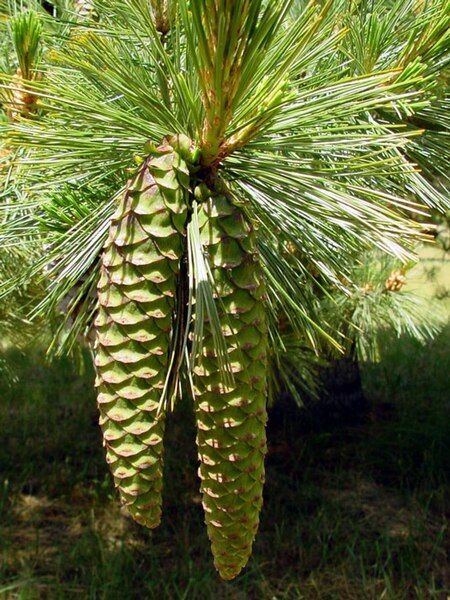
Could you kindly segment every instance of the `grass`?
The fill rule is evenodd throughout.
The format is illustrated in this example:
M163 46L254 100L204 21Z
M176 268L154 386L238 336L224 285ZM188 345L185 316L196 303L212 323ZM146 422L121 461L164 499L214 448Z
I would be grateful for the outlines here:
M103 457L90 371L80 379L67 359L49 367L38 350L24 354L9 349L3 355L20 376L20 385L0 384L0 598L25 600L85 598L116 600L149 599L242 599L371 600L446 599L450 592L450 570L446 560L450 498L450 423L447 373L450 350L450 326L426 349L407 339L395 340L386 335L381 363L364 368L365 389L375 405L370 423L363 426L319 433L300 434L295 424L271 426L264 511L253 557L244 573L235 582L221 583L212 568L198 491L193 427L188 406L181 406L172 418L169 430L163 525L152 533L133 524L119 509ZM418 286L426 270L416 275ZM438 291L445 284L437 275Z

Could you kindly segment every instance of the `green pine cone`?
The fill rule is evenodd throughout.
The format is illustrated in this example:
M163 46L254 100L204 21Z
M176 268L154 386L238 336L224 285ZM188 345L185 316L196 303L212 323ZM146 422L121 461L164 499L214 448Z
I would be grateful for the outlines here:
M136 521L150 528L156 527L160 523L161 509L164 415L158 408L168 369L172 322L180 261L183 254L187 207L188 168L183 159L170 145L158 149L159 155L148 158L128 185L112 218L108 241L105 245L98 288L99 312L96 321L96 358L98 402L107 458L123 503Z
M217 195L200 205L200 222L202 241L208 254L218 297L216 304L223 330L226 337L230 363L234 374L234 384L230 389L223 385L209 324L205 323L205 333L200 364L195 370L197 440L200 463L199 472L207 527L216 566L222 578L231 579L238 575L249 559L259 522L264 478L264 458L266 451L266 434L267 325L265 309L265 289L254 231L241 210L235 206L223 195Z

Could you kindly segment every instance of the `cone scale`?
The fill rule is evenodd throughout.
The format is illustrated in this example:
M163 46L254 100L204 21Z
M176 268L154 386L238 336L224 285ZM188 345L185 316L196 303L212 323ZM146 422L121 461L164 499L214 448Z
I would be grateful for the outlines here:
M170 145L158 149L158 154L145 161L134 178L129 183L112 218L109 234L102 258L98 292L99 310L96 322L95 362L97 375L98 403L107 459L122 501L133 518L142 525L153 528L160 523L163 456L164 416L158 409L167 374L178 276L184 248L184 234L187 211L186 190L189 180L188 169L182 158Z
M241 210L224 195L214 195L201 205L199 217L201 236L216 287L216 303L223 332L226 337L229 361L234 375L234 383L228 387L224 385L215 351L210 326L206 323L200 361L194 374L198 453L200 462L199 472L205 517L216 568L223 579L234 579L248 561L258 526L264 480L264 458L266 450L266 419L267 324L264 304L265 290L254 231Z

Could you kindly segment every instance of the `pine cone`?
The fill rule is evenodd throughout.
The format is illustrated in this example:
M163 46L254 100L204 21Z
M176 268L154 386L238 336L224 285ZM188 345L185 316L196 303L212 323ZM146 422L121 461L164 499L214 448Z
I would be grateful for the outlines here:
M266 451L265 425L266 421L267 329L265 310L265 290L254 231L241 210L235 206L223 195L212 197L200 207L202 241L207 252L218 298L217 305L222 328L226 336L229 360L234 374L235 384L227 388L223 383L209 323L205 324L205 333L200 366L195 369L195 408L198 434L197 440L200 463L199 471L205 518L216 566L223 579L235 578L248 561L258 526L264 479L264 458Z
M164 414L158 411L168 369L171 340L172 321L180 262L184 249L184 231L187 214L186 189L189 181L186 163L172 147L160 147L161 155L147 160L129 185L111 222L110 232L102 260L101 275L98 286L99 312L96 322L97 332L96 355L98 402L107 458L122 500L135 520L151 529L159 524L161 512Z

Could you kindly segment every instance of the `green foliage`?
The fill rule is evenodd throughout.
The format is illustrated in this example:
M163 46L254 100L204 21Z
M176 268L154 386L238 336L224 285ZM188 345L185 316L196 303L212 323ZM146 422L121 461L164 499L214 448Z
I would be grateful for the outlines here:
M352 277L352 288L346 293L335 294L324 300L322 307L322 314L332 331L339 332L347 353L353 353L360 361L377 362L380 356L379 342L382 337L388 331L399 338L409 336L424 345L435 337L446 323L446 315L436 301L426 299L409 290L411 286L409 271L414 264L405 267L389 257L378 254L361 257L361 261L354 266Z
M38 67L39 63L41 46L42 26L38 16L32 12L20 13L9 21L10 34L21 73L22 77L27 80L33 79L33 71Z

